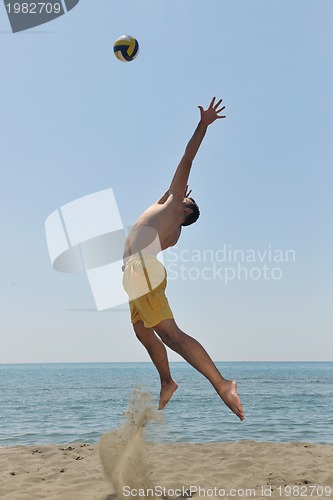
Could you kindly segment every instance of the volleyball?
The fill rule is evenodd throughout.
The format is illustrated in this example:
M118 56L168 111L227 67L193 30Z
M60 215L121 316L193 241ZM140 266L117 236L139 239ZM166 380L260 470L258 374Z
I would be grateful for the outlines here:
M121 61L125 62L129 62L133 60L137 57L139 50L139 45L137 40L133 37L129 35L123 35L117 39L114 43L114 52L116 57Z

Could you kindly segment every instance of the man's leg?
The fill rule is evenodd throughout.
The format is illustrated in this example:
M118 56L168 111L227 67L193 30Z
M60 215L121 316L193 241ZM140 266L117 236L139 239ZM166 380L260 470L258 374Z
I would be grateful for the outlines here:
M219 395L230 409L242 420L244 420L244 415L241 403L237 391L237 385L235 381L228 380L224 379L208 354L199 342L180 330L173 319L165 319L153 328L166 345L179 354L210 381Z
M160 376L161 382L160 400L158 409L163 409L170 399L173 393L177 388L178 386L171 376L166 348L163 343L155 334L153 328L145 328L143 321L140 320L133 324L133 327L137 337L147 350Z

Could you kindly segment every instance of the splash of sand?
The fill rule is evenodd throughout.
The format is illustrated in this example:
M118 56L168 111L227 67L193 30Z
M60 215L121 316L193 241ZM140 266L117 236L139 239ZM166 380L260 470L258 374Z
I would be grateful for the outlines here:
M151 472L147 459L146 446L144 438L144 427L150 420L161 421L161 413L154 410L150 404L149 393L134 389L132 398L128 409L126 413L126 420L119 428L114 431L108 432L101 437L99 443L99 452L105 475L111 483L114 489L116 496L120 500L129 498L128 494L124 495L130 489L154 489L149 476ZM149 499L156 499L153 495Z

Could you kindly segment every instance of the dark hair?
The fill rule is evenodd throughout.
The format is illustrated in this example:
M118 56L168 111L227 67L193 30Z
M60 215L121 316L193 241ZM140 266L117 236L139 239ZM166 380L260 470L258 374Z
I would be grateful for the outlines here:
M192 213L188 214L185 220L182 224L182 226L188 226L196 222L200 215L199 207L198 206L193 198L187 198L192 201L186 203L186 208L192 209Z

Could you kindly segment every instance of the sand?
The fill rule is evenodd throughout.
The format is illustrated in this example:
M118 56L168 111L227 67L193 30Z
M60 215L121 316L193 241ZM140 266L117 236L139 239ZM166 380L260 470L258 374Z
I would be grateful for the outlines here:
M251 441L194 444L186 443L164 444L146 442L144 432L147 423L154 419L156 426L163 418L163 412L157 412L151 406L148 392L134 391L124 421L120 427L101 436L98 444L76 443L67 445L19 446L0 448L0 500L34 499L91 500L122 500L148 497L150 500L184 498L192 497L196 500L211 498L254 498L258 499L273 498L333 498L333 444L287 443L262 443Z
M188 444L184 443L170 444L145 443L147 471L150 483L155 486L156 498L162 498L162 493L171 498L179 498L184 491L175 491L192 487L192 498L223 498L223 491L217 491L223 488L225 497L244 498L333 498L333 445L326 444L288 443L261 443L249 441L242 441L233 443ZM99 453L99 445L92 445L84 443L75 443L69 445L17 446L0 449L0 499L54 499L73 500L80 499L103 500L116 500L115 489L104 473ZM142 492L124 490L125 498L142 498ZM296 487L289 496L289 486ZM201 491L195 491L193 487L202 487Z

